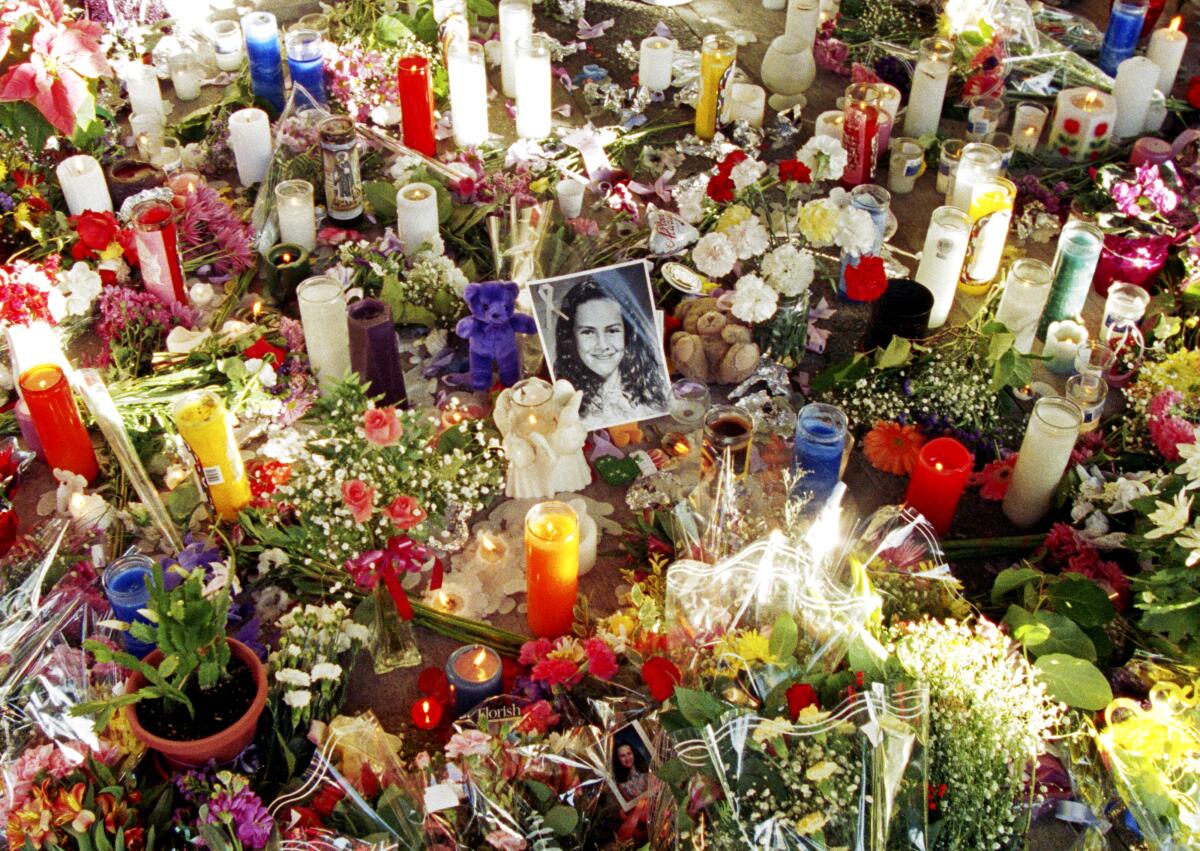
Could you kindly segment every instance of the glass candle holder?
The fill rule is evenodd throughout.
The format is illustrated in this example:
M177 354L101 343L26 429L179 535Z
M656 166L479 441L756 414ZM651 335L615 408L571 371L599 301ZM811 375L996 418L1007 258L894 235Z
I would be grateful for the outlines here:
M552 92L549 42L543 34L532 34L518 41L516 61L519 87L516 97L516 128L519 138L540 139L550 135L551 129Z
M879 96L879 104L880 115L876 143L877 156L883 158L890 148L895 121L902 103L902 94L896 87L886 83L878 82L872 84Z
M1079 346L1076 352L1074 360L1074 369L1077 374L1092 377L1103 380L1112 368L1116 359L1115 353L1101 340L1092 340Z
M319 12L306 14L299 18L295 26L300 29L307 29L315 31L324 39L328 38L329 30L329 17L324 13Z
M316 29L294 28L288 32L285 41L285 48L288 61L289 72L293 86L302 87L312 105L323 105L326 101L324 77L323 37Z
M1049 108L1043 104L1031 101L1022 101L1016 105L1011 133L1013 149L1025 153L1033 153L1037 147L1049 114Z
M844 412L836 406L820 403L809 403L802 408L797 419L793 450L792 471L796 478L793 495L811 496L810 506L820 506L830 497L840 478L849 421Z
M940 328L946 321L952 308L971 234L971 220L967 213L949 205L934 209L927 231L920 261L914 279L933 293L934 305L929 318L929 328Z
M505 97L516 98L519 88L517 82L517 42L532 35L533 12L531 0L500 0L498 7L499 26L502 54L502 90Z
M266 280L266 291L280 309L286 313L295 310L296 292L299 284L311 276L311 267L310 254L303 246L293 243L282 243L269 249L260 266Z
M1065 396L1080 408L1081 414L1080 433L1090 432L1098 427L1102 418L1107 398L1109 385L1104 377L1090 374L1080 374L1067 378Z
M1098 65L1109 76L1115 77L1120 63L1132 56L1136 51L1149 6L1148 0L1117 0L1112 6L1100 50Z
M1042 519L1049 509L1063 474L1068 466L1082 420L1082 411L1075 403L1060 395L1040 398L1035 404L1021 445L1008 490L1002 504L1005 515L1018 527L1027 528Z
M987 143L976 142L966 144L962 151L947 200L947 204L954 206L965 212L969 212L972 195L977 186L999 175L1002 156L998 149Z
M453 689L456 716L461 716L485 700L502 692L502 665L499 655L489 647L475 644L461 647L451 655L445 669L447 679Z
M285 89L278 24L275 15L268 12L252 12L242 17L242 27L249 63L252 87L254 96L268 103L276 114L281 113L285 105Z
M939 36L921 40L919 58L915 69L906 112L903 135L916 138L935 134L939 124L954 54L954 46L952 42Z
M1040 321L1038 335L1043 339L1051 322L1067 319L1078 315L1086 302L1087 294L1102 250L1104 234L1095 224L1074 219L1065 224L1060 235L1053 264L1053 281L1048 299Z
M1133 284L1117 283L1110 288L1106 298L1102 334L1105 343L1115 354L1116 362L1108 374L1109 384L1119 387L1131 378L1142 361L1145 349L1145 341L1140 325L1150 301L1150 296L1147 291Z
M219 70L229 72L238 71L241 67L244 60L243 39L241 27L238 22L230 20L220 20L212 23L210 29L210 35Z
M139 612L147 607L149 600L149 589L146 583L153 574L154 560L147 556L139 553L118 558L107 566L102 577L102 585L114 615L117 619L126 623L140 622L149 623L147 618ZM153 649L153 645L139 641L126 631L122 640L126 651L141 659Z
M1023 354L1030 354L1036 336L1037 324L1049 295L1052 276L1051 268L1042 261L1032 258L1020 258L1013 263L1009 271L995 316L996 320L1003 323L1016 338L1014 345L1017 351Z
M559 210L564 219L574 219L581 215L586 187L584 183L573 177L567 177L555 182L555 192Z
M171 57L168 61L168 67L176 98L181 101L189 101L197 99L200 95L202 76L202 71L198 55L191 51L183 51Z
M669 413L673 421L686 433L690 433L702 427L711 401L709 389L705 383L688 379L682 379L672 383L672 396L669 405Z
M989 142L1001 152L1001 159L999 173L1002 176L1006 174L1011 164L1013 152L1013 141L1011 135L1005 132L994 132Z
M97 477L99 470L95 453L86 428L83 423L68 380L60 367L53 364L40 364L23 372L19 379L20 389L45 454L47 464L51 470L64 469L81 476L90 483Z
M325 119L318 125L318 135L322 152L326 211L330 219L343 223L355 221L363 212L364 198L359 159L360 151L354 121L346 116L335 115Z
M998 128L1004 108L1004 103L1000 98L984 96L978 96L969 99L967 103L967 124L965 137L968 142L990 142L992 136Z
M924 171L924 150L916 139L905 137L897 137L892 140L889 161L888 190L894 194L906 194L913 191L916 181Z
M281 181L276 184L274 191L281 242L299 245L309 252L314 251L316 244L316 223L313 185L305 180L293 179Z
M735 476L741 476L748 472L754 428L753 421L749 413L738 407L730 405L718 405L709 409L704 418L703 447L701 459L702 475L712 473L728 461Z
M842 183L850 187L869 182L873 178L876 160L876 148L880 115L880 93L872 84L852 84L846 88L845 97L842 143L847 156L847 163L842 175Z
M913 280L907 279L891 280L882 296L873 303L863 345L865 351L887 347L895 335L908 339L921 339L927 336L930 318L935 298L928 288Z
M222 519L231 522L236 521L241 508L249 504L251 497L249 482L232 429L232 423L223 401L215 392L205 390L186 394L172 406L172 418L179 433L197 460L206 487L215 509Z
M976 185L968 209L968 214L972 222L972 237L960 282L960 289L971 295L985 295L999 271L1010 227L1016 196L1016 185L1004 177L995 177Z
M156 153L149 158L150 162L168 174L172 173L180 169L182 165L182 144L178 138L171 136L165 136L162 141Z
M119 76L125 86L132 114L153 113L165 114L166 110L163 103L157 70L152 66L137 62L129 62L122 69Z
M536 504L529 510L525 520L525 554L528 602L527 616L531 632L537 637L554 638L571 633L574 622L574 607L577 600L579 568L579 519L574 509L565 502L549 501Z
M463 39L455 39L447 45L447 67L450 90L450 101L455 143L461 148L478 146L486 140L489 134L486 66L483 45L479 43Z
M944 142L941 147L935 187L936 191L948 196L953 182L965 143L960 140L952 139Z
M144 288L155 295L166 304L187 304L181 260L178 249L175 208L172 203L159 199L149 199L138 204L133 208L131 216L134 234L134 242L140 265Z
M398 64L398 79L404 144L411 149L430 157L436 156L432 81L428 59L414 55L403 57Z
M399 217L397 231L406 253L414 254L424 246L435 253L442 251L436 190L428 183L410 183L401 188L397 194L397 206Z
M314 372L322 383L341 380L350 369L350 359L347 308L342 286L336 279L329 276L314 276L301 283L297 289L297 294L308 356Z
M715 134L719 117L721 96L737 54L737 45L730 37L718 34L711 34L704 37L701 48L700 69L700 86L696 106L695 124L694 128L696 135L702 139L711 139Z
M162 113L156 111L139 113L130 116L130 129L139 157L149 162L157 154L165 137L165 119Z

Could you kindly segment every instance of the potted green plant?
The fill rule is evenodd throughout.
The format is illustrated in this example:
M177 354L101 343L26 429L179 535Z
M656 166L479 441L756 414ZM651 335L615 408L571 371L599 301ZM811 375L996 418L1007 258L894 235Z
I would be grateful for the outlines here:
M100 662L114 662L132 671L123 694L77 706L74 713L95 715L101 729L107 726L113 712L121 708L135 735L149 747L162 753L172 765L188 767L231 760L252 740L267 697L266 667L247 646L226 636L225 628L230 599L227 587L206 596L203 567L194 568L176 587L167 590L161 565L156 565L148 580L149 601L144 612L150 623L133 621L128 628L134 639L158 646L142 660L93 639L84 643Z

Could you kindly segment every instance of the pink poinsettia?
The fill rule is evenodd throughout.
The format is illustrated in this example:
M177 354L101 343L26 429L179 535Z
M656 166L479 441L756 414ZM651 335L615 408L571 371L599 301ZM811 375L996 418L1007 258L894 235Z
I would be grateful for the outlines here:
M30 101L56 130L67 135L73 132L77 113L85 104L89 95L87 79L111 76L112 70L104 57L99 41L104 27L93 21L52 22L43 19L41 28L33 35L27 60L9 69L0 80L0 102ZM7 55L11 31L6 25L0 25L0 44Z

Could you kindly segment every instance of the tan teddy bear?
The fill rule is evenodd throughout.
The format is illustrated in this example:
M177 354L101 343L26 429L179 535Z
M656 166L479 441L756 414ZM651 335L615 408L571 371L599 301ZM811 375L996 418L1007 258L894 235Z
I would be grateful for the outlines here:
M753 342L751 329L722 308L717 299L710 296L684 300L675 310L675 315L682 324L682 329L673 334L670 341L670 356L677 370L689 379L716 384L738 384L753 372L760 359L760 348Z

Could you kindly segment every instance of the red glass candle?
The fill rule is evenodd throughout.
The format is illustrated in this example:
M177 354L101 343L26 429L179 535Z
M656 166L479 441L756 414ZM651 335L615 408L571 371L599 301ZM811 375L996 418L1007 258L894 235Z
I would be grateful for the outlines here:
M398 67L398 78L404 145L429 157L436 155L436 142L434 133L433 94L428 60L419 56L410 56L400 59Z
M942 437L930 441L922 447L916 462L905 499L906 504L919 512L932 524L940 536L948 532L956 509L973 467L973 456L961 443L951 438Z
M167 304L175 303L186 304L183 269L178 251L174 208L172 204L162 200L154 199L142 202L135 207L132 214L136 250L145 289Z
M20 377L21 391L45 453L47 464L53 469L65 469L84 477L90 483L99 473L96 456L89 435L83 423L69 383L60 367L53 364L42 364L26 370Z
M876 150L880 116L878 90L872 84L853 84L846 89L842 140L847 156L847 162L842 179L844 185L855 186L872 181L875 172Z
M412 723L420 730L431 730L438 726L441 720L443 712L441 704L429 697L424 697L414 703L411 710Z

